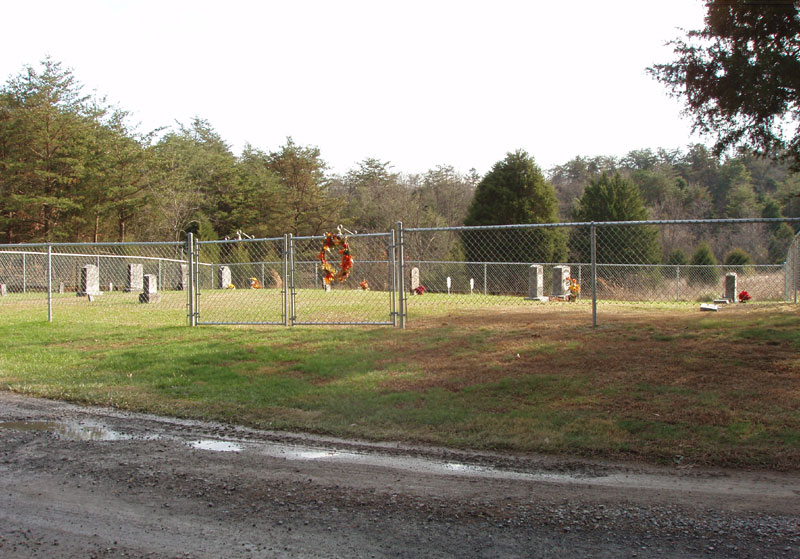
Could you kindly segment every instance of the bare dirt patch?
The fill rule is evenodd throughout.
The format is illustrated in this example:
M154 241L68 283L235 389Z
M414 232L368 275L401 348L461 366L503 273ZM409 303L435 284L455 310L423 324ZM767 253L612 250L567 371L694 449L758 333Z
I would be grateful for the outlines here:
M0 556L19 558L40 557L228 558L317 557L564 557L795 557L799 549L800 489L796 475L676 467L668 468L528 455L502 455L319 438L76 406L0 393L0 424L14 422L13 428L0 427ZM115 435L95 440L66 436L50 430L18 428L25 423L83 425L82 431Z

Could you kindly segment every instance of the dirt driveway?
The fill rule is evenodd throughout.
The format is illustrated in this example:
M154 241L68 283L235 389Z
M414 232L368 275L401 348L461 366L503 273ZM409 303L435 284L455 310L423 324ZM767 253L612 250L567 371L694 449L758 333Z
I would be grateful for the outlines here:
M796 557L800 555L800 478L792 474L646 467L628 464L591 463L534 456L503 456L287 435L37 400L0 392L0 557L270 558L275 557L487 557Z

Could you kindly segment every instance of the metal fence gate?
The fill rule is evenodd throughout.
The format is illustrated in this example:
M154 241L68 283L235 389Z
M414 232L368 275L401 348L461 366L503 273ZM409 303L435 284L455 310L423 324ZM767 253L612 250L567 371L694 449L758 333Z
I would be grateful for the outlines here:
M350 234L348 240L356 264L349 281L326 284L319 255L325 236L294 237L289 234L279 238L189 242L193 246L191 323L199 325L397 325L396 298L396 264L394 232L375 234ZM334 250L330 256L331 263L338 268L340 255Z

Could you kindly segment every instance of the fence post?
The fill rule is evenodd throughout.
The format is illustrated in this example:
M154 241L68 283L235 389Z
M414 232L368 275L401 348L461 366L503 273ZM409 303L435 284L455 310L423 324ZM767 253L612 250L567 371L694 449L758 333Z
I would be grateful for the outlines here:
M680 274L680 266L676 264L676 303L679 302L679 294Z
M595 222L591 222L590 231L591 263L592 289L592 317L593 327L597 327L597 287L596 236L596 226Z
M485 297L487 294L487 269L488 265L485 261L483 267L484 268L483 287L483 293Z
M195 280L194 267L194 242L193 233L189 232L186 238L186 247L188 263L188 272L187 277L188 285L183 287L187 290L188 304L188 313L189 325L193 327L196 326L195 305L195 297L194 288Z
M405 289L404 274L404 243L403 226L402 221L398 221L396 226L397 232L397 248L396 252L397 262L397 271L399 299L399 328L404 329L406 325L407 302Z
M294 248L294 243L293 234L289 233L288 235L289 259L289 317L290 325L294 325L296 318L296 298L295 275Z
M26 294L27 282L27 272L26 259L26 255L23 251L22 258L23 277L23 281L22 292Z
M289 238L288 234L284 234L283 241L282 268L283 284L283 288L282 292L283 298L282 304L283 308L283 316L284 326L289 326L289 309L288 300L289 278Z
M794 261L794 269L792 281L793 281L794 303L797 304L798 300L798 274L800 274L800 241L798 241L798 237L796 235L794 245L795 250Z
M393 227L391 231L390 249L389 253L392 257L388 258L390 267L389 272L389 277L391 293L390 304L390 315L393 327L397 327L398 323L397 316L397 285L396 260L395 256L396 250L396 231ZM315 288L317 283L317 265L315 262Z
M52 308L52 248L49 243L47 246L47 270L48 292L48 322L52 323L53 319Z

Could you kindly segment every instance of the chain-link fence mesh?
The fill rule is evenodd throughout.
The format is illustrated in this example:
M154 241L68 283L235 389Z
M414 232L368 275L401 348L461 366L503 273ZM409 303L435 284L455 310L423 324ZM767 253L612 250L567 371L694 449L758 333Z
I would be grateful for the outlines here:
M409 229L404 231L405 268L404 273L410 315L426 306L455 305L530 305L532 301L591 301L594 295L597 302L677 303L709 302L736 298L744 290L755 302L783 302L793 298L789 276L792 265L791 258L784 263L786 247L776 249L771 233L774 222L761 220L745 221L711 221L529 225L484 227Z
M285 324L285 310L286 276L284 237L271 239L197 242L196 256L197 324Z
M187 265L185 245L178 243L110 243L106 244L68 244L0 246L0 304L5 311L22 310L29 314L48 311L65 316L71 315L113 320L143 320L142 314L159 311L171 311L172 320L185 318L188 299L187 285ZM146 284L148 288L147 297L143 296Z
M800 291L800 233L794 237L789 249L785 266L786 271L785 288L785 300L788 302L798 303L798 294Z
M299 237L291 239L292 262L290 279L293 315L292 320L294 324L391 324L395 321L394 307L396 294L394 276L395 257L391 234L378 234L362 235L354 234L346 237L353 260L353 267L347 279L326 284L324 280L324 272L320 258L324 237ZM340 247L334 247L326 258L337 271L342 269Z
M540 302L645 303L691 303L736 300L743 291L755 303L796 302L800 281L800 243L797 237L783 244L777 243L776 220L711 220L702 221L532 225L414 229L347 237L355 264L347 280L326 285L320 256L325 236L186 243L131 243L12 245L0 246L0 312L55 312L67 317L92 313L115 320L154 320L160 311L170 311L170 320L204 324L398 324L417 313L450 308L535 305ZM337 247L326 258L336 268L342 267Z

